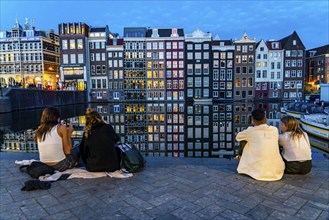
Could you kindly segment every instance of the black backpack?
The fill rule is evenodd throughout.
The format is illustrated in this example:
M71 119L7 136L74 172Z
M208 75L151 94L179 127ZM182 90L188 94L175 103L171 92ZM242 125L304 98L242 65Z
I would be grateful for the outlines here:
M120 164L121 168L126 169L128 172L133 173L139 172L143 170L146 162L146 160L145 160L140 152L134 144L130 144L125 143L121 144L118 144L117 146L121 151L121 160Z

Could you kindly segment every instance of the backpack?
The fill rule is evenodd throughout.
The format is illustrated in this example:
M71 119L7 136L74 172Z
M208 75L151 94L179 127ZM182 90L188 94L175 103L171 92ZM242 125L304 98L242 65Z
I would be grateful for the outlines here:
M122 169L126 169L128 172L133 173L139 172L143 170L146 162L146 160L145 160L140 152L134 144L130 144L125 143L121 144L118 144L117 146L121 151L121 160L120 165Z
M29 174L32 178L38 178L47 174L54 174L55 169L53 167L49 166L46 164L39 161L34 161L29 165L24 165L19 168L21 172L25 172ZM27 169L24 169L25 168Z

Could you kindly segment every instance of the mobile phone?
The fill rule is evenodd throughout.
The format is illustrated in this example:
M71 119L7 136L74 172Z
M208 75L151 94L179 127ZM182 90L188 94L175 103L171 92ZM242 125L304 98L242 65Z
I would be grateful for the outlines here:
M67 119L64 120L63 121L62 119L61 124L66 126L67 127L71 126L70 125L70 121Z

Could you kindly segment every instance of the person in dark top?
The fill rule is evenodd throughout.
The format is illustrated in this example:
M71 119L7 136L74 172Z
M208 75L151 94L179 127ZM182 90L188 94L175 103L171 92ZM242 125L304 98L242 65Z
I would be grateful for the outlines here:
M119 136L115 132L112 126L104 122L98 112L88 108L85 116L86 120L86 124L84 128L83 138L80 144L80 154L83 162L87 170L91 172L113 172L120 169L120 155L118 149L117 151L115 145L119 140Z

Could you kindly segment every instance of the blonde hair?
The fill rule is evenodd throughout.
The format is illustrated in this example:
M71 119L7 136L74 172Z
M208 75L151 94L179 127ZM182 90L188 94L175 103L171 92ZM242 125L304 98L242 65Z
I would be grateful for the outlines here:
M281 122L287 127L287 132L291 132L290 137L294 139L295 138L299 138L305 135L299 124L297 120L292 116L283 116L285 117L281 118Z
M86 124L83 130L84 130L84 137L87 138L91 135L91 130L93 126L97 123L105 124L105 123L102 119L100 115L97 111L95 111L91 108L87 108L85 115L86 120Z
M53 127L58 124L58 121L60 117L60 113L59 110L53 107L48 107L43 110L39 126L35 133L35 140L41 142L45 140L45 137L48 132L50 132Z

